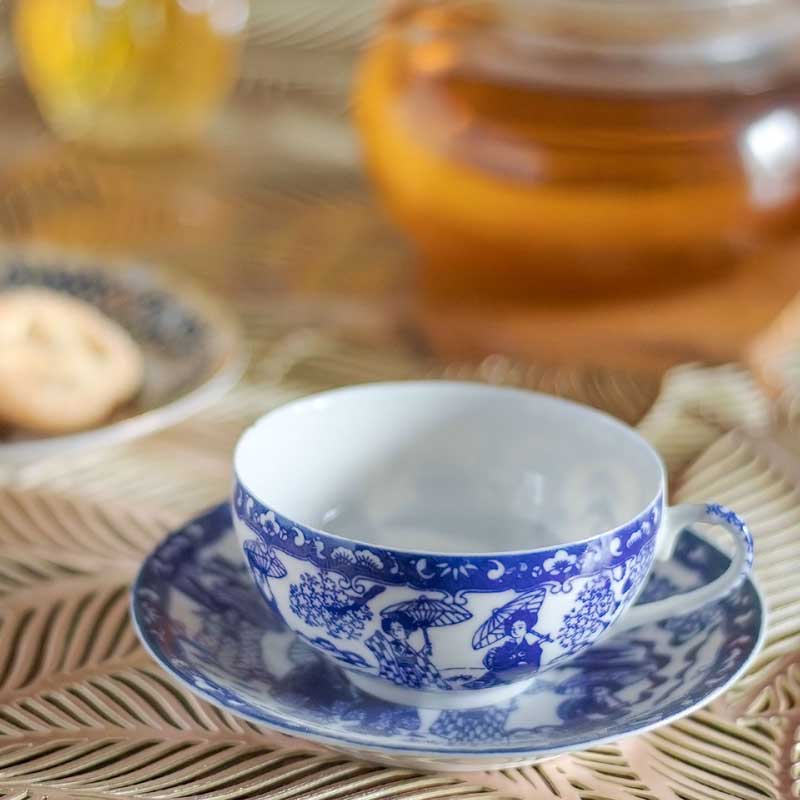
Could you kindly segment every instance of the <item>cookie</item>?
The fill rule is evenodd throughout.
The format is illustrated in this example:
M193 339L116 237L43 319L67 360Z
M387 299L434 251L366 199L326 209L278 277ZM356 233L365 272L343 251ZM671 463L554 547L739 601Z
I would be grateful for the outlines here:
M137 345L123 328L89 304L57 292L34 288L13 290L0 293L0 422L44 434L58 434L87 428L102 422L117 407L130 399L140 387L143 375L142 355Z

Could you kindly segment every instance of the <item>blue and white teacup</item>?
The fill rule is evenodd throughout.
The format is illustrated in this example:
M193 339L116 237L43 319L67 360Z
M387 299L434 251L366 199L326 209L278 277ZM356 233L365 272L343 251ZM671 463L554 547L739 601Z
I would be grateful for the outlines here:
M242 436L235 453L234 520L244 555L263 598L303 640L338 662L355 685L386 700L436 708L463 708L499 702L525 689L538 674L586 650L612 627L614 632L695 609L731 591L746 577L752 565L753 541L742 519L716 504L665 506L666 470L656 451L631 428L596 410L533 392L468 383L431 381L365 385L332 391L292 402L264 416ZM721 525L733 538L737 550L726 573L699 589L632 608L656 558L668 559L678 531L695 522Z

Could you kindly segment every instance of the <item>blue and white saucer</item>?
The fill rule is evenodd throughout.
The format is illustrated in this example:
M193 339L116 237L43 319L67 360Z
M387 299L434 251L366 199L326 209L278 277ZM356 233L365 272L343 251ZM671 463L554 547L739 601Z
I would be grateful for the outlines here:
M353 687L338 667L294 635L263 603L247 572L231 522L229 506L223 503L168 537L146 560L133 589L132 614L144 646L166 670L200 696L236 714L285 733L302 736L362 758L423 769L446 770L483 770L521 766L564 751L583 749L660 726L692 712L724 691L742 674L759 649L765 631L765 610L760 594L751 580L729 597L698 612L641 627L604 641L573 661L547 672L525 693L504 704L463 711L425 709L391 704L366 694ZM645 602L696 586L722 573L729 559L690 531L683 532L671 562L659 563L641 599Z

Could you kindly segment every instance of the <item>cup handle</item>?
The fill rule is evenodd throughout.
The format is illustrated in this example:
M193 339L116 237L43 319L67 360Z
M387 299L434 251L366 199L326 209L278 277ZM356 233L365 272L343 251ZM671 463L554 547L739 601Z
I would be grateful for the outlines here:
M736 552L729 566L723 574L709 583L696 589L647 603L633 606L612 626L613 634L669 617L688 613L720 598L739 586L745 579L751 570L753 558L753 542L751 534L743 519L726 507L716 504L682 504L667 508L657 544L656 558L663 561L671 559L678 534L687 526L702 523L722 526L733 538L736 545Z

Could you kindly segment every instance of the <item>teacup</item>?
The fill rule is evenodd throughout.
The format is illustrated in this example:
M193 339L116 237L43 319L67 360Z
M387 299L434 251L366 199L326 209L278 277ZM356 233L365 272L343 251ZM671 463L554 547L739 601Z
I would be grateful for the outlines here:
M264 416L242 436L236 449L233 515L247 564L264 599L299 637L338 663L357 687L389 701L436 708L465 708L500 702L525 689L540 673L583 652L606 633L689 612L728 593L746 577L752 564L752 539L744 522L734 513L716 504L665 506L666 472L658 453L630 427L594 409L533 392L468 383L425 381L365 385L331 391L292 402ZM732 536L737 550L726 572L702 588L633 607L656 558L668 559L678 532L694 522L721 525Z

